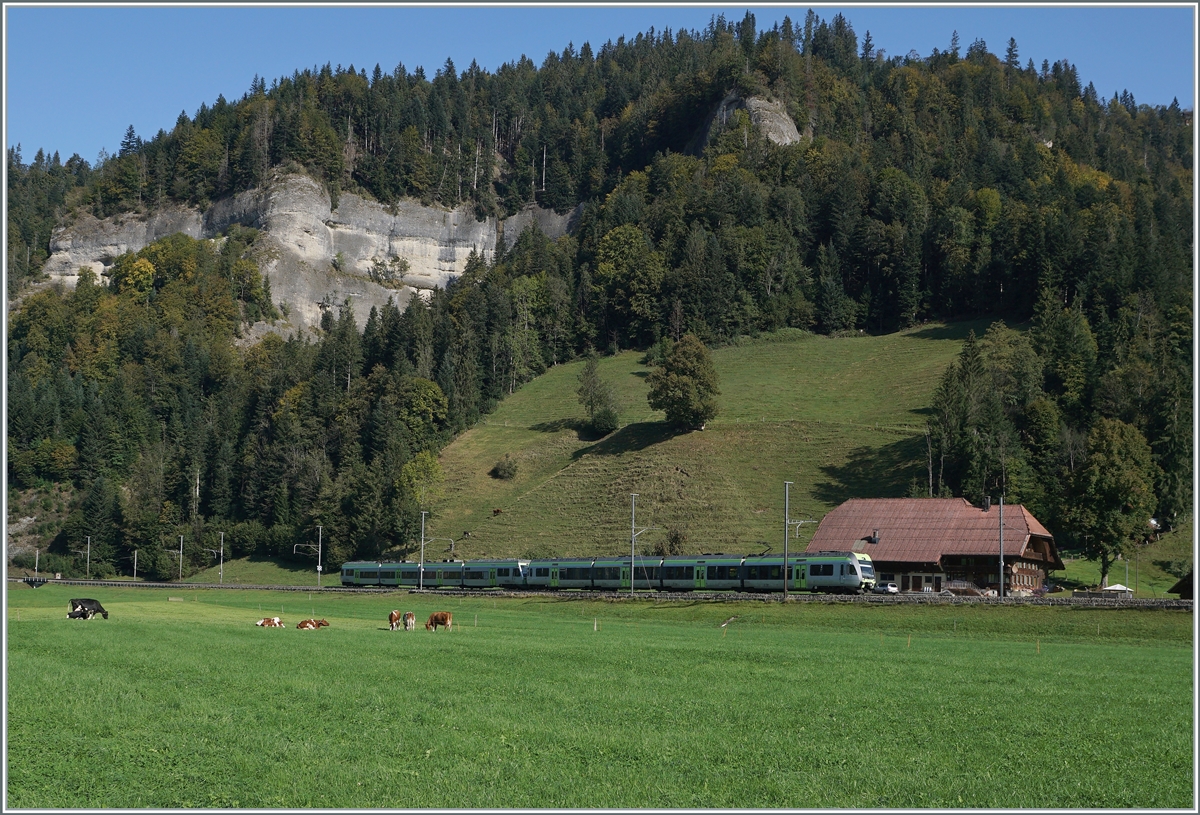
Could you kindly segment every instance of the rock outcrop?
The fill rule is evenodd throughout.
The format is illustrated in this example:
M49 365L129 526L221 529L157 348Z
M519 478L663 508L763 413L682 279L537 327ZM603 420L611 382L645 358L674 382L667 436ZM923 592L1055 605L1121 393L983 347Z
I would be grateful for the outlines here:
M799 142L801 135L783 103L758 97L743 98L738 92L734 91L727 95L708 119L697 142L700 149L704 147L714 124L724 124L735 110L741 109L746 110L754 126L768 139L776 144L783 146Z
M144 215L120 215L103 221L86 214L56 232L51 241L51 255L43 270L50 278L73 288L81 266L105 275L116 258L127 251L138 251L157 239L180 231L194 238L213 238L234 223L260 229L259 266L270 282L274 302L285 305L289 323L298 328L318 324L323 309L350 300L361 327L373 306L382 306L390 296L401 308L415 292L443 286L462 272L472 250L490 261L501 233L510 244L526 227L535 224L552 239L562 236L572 227L575 214L564 216L533 206L508 219L477 221L468 209L445 210L405 200L391 207L344 192L335 211L323 186L305 175L278 175L270 184L217 202L204 211L175 205ZM395 259L407 260L407 271L385 285L372 276L372 267Z

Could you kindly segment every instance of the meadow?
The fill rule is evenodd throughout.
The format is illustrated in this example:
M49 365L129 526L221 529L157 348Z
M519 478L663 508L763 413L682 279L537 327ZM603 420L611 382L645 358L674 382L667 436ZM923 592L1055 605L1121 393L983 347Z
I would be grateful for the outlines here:
M789 329L712 351L720 382L719 413L703 432L675 433L647 403L647 367L641 353L627 352L600 359L600 377L614 388L622 427L602 440L590 435L576 393L582 360L554 367L509 396L489 415L443 450L444 495L433 504L428 535L456 540L455 555L467 557L616 554L628 550L632 493L638 493L637 525L658 528L638 541L648 547L671 526L684 530L696 551L760 551L766 546L782 547L783 481L791 481L791 517L817 519L849 497L900 497L925 476L924 428L930 399L946 366L957 357L970 330L982 337L987 321L925 326L883 336L825 337ZM511 481L492 477L489 471L506 454L517 460L518 473ZM799 546L807 545L816 525L801 527ZM437 544L435 556L449 547L444 539Z
M373 808L574 807L1191 808L1193 801L1193 619L1191 613L1050 608L900 607L682 601L467 598L193 589L107 589L93 592L112 614L109 620L67 621L66 603L80 588L50 585L8 592L8 808L279 807ZM436 609L455 612L454 632L389 632L385 615L393 608L416 611L419 621ZM317 631L296 631L297 620L315 615L332 623ZM290 625L282 630L257 628L253 621L277 613Z

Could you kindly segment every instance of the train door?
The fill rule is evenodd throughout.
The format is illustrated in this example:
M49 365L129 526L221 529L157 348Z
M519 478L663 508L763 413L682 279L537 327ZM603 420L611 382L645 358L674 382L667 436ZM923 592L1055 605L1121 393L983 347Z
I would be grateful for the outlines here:
M631 572L630 567L625 566L621 566L620 577L620 585L622 589L629 589L631 586Z
M559 586L559 570L556 564L550 568L550 588L556 588Z
M497 572L496 568L492 568L489 570L490 582L490 587L497 587Z
M706 587L705 566L702 560L695 568L694 572L695 574L695 588L702 589Z

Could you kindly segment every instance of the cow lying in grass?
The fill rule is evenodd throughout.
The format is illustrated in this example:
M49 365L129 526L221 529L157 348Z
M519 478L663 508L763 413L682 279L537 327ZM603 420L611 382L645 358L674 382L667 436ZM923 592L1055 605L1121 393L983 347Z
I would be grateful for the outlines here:
M434 612L429 618L425 625L426 630L432 630L436 632L439 625L445 627L448 631L452 630L452 612Z
M71 599L69 602L69 609L68 618L77 619L92 619L97 612L102 615L104 619L108 619L109 614L102 606L99 602L93 599Z
M256 622L256 626L265 627L285 627L279 616L262 619Z
M307 630L315 630L322 626L329 626L329 623L323 619L318 620L314 619L308 619L300 622L297 626L298 629Z

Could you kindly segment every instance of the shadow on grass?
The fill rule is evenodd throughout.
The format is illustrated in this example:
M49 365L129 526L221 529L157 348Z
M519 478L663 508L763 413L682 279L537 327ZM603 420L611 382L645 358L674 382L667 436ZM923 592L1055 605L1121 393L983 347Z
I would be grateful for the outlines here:
M924 487L927 479L925 442L923 435L900 440L879 448L862 446L853 450L844 464L822 466L821 471L830 479L814 484L814 498L835 506L851 498L872 498L907 497L914 478Z
M256 553L247 557L247 562L251 563L270 564L280 569L297 574L310 572L314 571L315 561L298 561L286 560L281 558L261 555Z
M529 429L539 432L555 433L567 430L574 430L579 441L588 442L594 442L600 440L605 435L595 430L584 420L580 418L566 418L531 425Z
M982 320L976 320L967 322L962 322L930 327L912 332L909 336L917 339L938 340L948 340L965 341L971 331L975 331L977 337L981 337L990 323Z
M595 444L577 451L571 456L576 461L585 454L606 455L620 455L627 452L639 451L672 438L678 433L674 428L664 422L638 422L624 426Z

